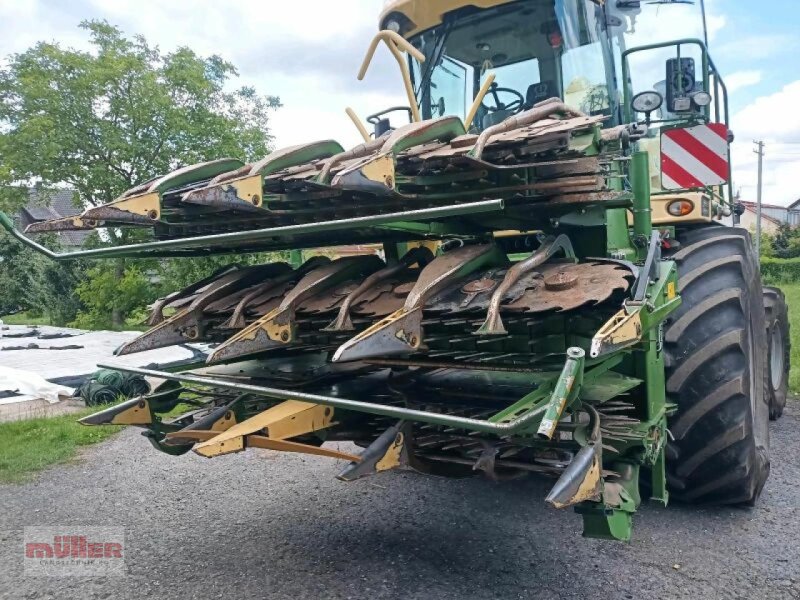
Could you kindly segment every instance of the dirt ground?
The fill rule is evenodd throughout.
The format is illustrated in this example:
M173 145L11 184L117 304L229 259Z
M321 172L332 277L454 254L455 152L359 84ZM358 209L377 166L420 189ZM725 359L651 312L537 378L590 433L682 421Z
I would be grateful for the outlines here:
M635 518L634 538L630 544L581 539L581 518L572 512L551 510L542 503L550 482L534 478L500 485L481 479L451 481L407 473L388 473L346 485L333 478L341 466L330 459L255 451L209 460L193 455L174 458L156 452L132 429L90 449L78 464L52 468L27 485L0 486L0 597L5 598L327 598L544 598L661 599L800 598L800 491L800 401L793 400L782 420L772 426L772 474L756 509L644 506ZM49 525L124 525L127 576L100 578L44 578L23 575L22 528Z

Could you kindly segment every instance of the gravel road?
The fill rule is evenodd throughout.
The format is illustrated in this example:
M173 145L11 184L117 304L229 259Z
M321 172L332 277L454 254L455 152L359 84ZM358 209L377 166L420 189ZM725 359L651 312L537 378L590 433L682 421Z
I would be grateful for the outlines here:
M52 468L27 485L0 487L0 598L349 598L574 598L627 599L800 598L800 401L795 400L772 430L772 473L757 509L644 506L635 518L634 540L628 544L581 539L581 518L570 511L558 512L543 505L549 482L535 479L499 484L479 479L451 481L408 473L389 473L346 485L334 479L338 466L329 459L256 451L209 460L194 455L172 458L154 451L133 429L89 450L79 464ZM52 578L25 576L22 567L22 527L53 525L124 525L127 576L99 578Z

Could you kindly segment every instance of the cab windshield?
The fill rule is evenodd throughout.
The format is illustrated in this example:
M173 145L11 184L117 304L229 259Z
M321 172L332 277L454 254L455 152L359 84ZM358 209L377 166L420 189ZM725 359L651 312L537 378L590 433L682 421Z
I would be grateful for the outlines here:
M618 98L615 90L613 58L605 31L605 18L602 8L590 0L525 0L478 12L472 9L457 13L442 24L411 39L411 43L425 55L426 59L422 64L411 58L412 77L417 100L424 120L452 114L464 119L487 76L494 74L495 80L477 112L471 129L482 130L549 98L560 97L567 105L592 115L617 116Z

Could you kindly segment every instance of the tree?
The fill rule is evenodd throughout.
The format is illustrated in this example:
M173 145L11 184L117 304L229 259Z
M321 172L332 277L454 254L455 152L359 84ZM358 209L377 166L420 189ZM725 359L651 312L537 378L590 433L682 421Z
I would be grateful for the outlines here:
M86 265L80 262L56 263L26 249L16 241L0 244L0 280L3 284L0 288L0 316L24 310L37 315L45 315L53 325L65 325L74 320L83 306L80 300L75 293L75 289L84 277L83 272ZM59 250L55 238L38 240L52 249Z
M183 165L226 156L254 159L268 154L271 138L268 131L269 111L281 105L277 97L259 95L251 86L226 91L226 83L238 74L234 66L215 55L204 59L185 46L165 55L141 36L126 38L120 30L104 21L85 21L79 26L89 32L94 52L82 52L42 41L25 52L10 56L7 67L0 69L0 122L6 126L0 130L0 185L36 179L47 185L68 185L77 190L83 202L93 205L109 202L130 187ZM19 195L3 191L0 196L6 209L19 200Z
M84 206L108 203L132 186L185 165L227 156L251 160L263 157L270 150L269 113L281 105L278 97L259 95L253 87L230 88L230 80L238 75L235 67L218 56L202 58L186 46L165 54L140 36L125 37L120 29L104 21L85 21L79 26L89 32L92 52L64 48L54 43L41 42L23 53L12 55L0 70L0 209L15 211L25 199L14 183L37 181L46 186L69 186L76 189ZM94 268L88 274L109 283L103 269L114 268L113 281L136 280L131 266L120 260ZM122 298L103 299L102 306L113 313L112 325L121 326L129 302ZM128 242L135 233L111 231L107 243ZM88 293L83 302L94 300Z
M771 243L771 251L774 256L778 258L793 258L800 257L800 228L793 228L789 225L785 223L781 223Z

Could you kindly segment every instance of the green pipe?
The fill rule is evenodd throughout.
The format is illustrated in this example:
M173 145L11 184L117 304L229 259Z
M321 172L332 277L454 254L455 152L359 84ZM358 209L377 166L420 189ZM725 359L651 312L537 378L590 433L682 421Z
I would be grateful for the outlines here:
M624 253L625 259L630 259L634 252L631 247L631 243L628 222L628 210L625 208L612 208L606 210L606 252L608 256L616 256L619 252ZM624 191L621 175L622 165L620 160L614 160L611 164L611 173L613 177L609 178L609 187L616 191Z
M551 440L564 410L577 396L581 388L585 361L585 353L583 349L576 347L572 347L567 350L567 360L554 388L537 432L537 436L542 439Z
M212 246L223 246L234 243L249 243L270 240L274 238L321 232L378 226L400 221L419 221L472 214L503 211L505 202L501 199L495 199L461 204L337 220L211 235L84 250L65 253L56 253L25 236L15 228L12 220L4 213L0 211L0 226L25 245L56 261L90 258L103 258L122 257L133 258L151 256L148 252L181 251Z
M633 195L633 226L635 238L649 240L652 232L652 220L651 197L649 169L649 156L647 152L634 152L631 157L629 176ZM644 250L648 250L645 245Z

